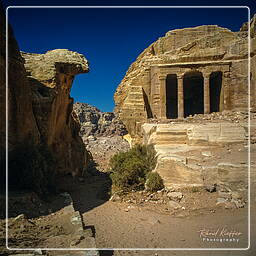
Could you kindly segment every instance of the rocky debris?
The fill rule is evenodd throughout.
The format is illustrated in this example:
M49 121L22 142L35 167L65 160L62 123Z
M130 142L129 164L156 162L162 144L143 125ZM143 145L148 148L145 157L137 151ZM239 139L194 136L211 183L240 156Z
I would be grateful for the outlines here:
M175 201L170 200L168 203L168 206L170 210L177 210L182 208L182 206L180 204Z
M183 194L180 192L169 192L167 195L167 197L171 199L171 200L178 201L178 202L181 201L182 197L183 199Z
M108 112L102 112L97 108L85 103L78 103L78 102L74 104L74 110L77 115L81 125L80 134L87 149L87 150L91 152L93 159L98 166L102 170L107 170L109 167L109 161L111 157L115 154L119 152L125 151L129 149L129 143L123 139L123 135L127 134L127 131L124 125L120 120L114 113Z
M29 218L23 214L21 214L14 218L9 218L9 246L13 248L65 248L73 247L86 248L96 248L95 238L92 231L92 226L86 226L80 213L80 212L74 210L73 201L70 195L66 192L58 195L63 206L60 207L52 213L44 216L40 215L33 218ZM37 250L31 255L40 255L45 254L45 251ZM0 220L0 231L4 228L5 220ZM56 207L56 200L51 200L52 208ZM0 232L0 238L2 241L3 237ZM64 208L63 205L66 205Z
M192 116L192 115L185 118L179 119L157 119L151 118L146 122L153 123L161 123L165 124L172 123L172 124L179 123L196 123L200 122L201 123L205 123L209 121L214 121L223 122L228 121L234 123L243 123L248 121L248 111L247 111L246 111L224 110L226 111L220 112L215 112L208 114L196 114ZM252 119L255 115L253 112L251 115Z
M109 161L113 155L117 153L126 151L130 149L129 143L120 136L116 135L117 136L102 137L98 137L94 139L96 140L89 140L86 145L87 150L91 152L93 159L98 166L100 170L105 170L109 169Z
M219 197L218 193L210 193L202 188L196 190L193 188L188 188L180 190L170 189L163 189L153 193L145 190L141 191L133 191L128 193L123 191L116 191L112 196L110 200L115 203L122 203L126 206L124 210L128 212L134 207L145 207L148 209L153 209L159 212L164 213L176 214L181 210L185 211L187 215L197 210L202 209L208 208L212 210L216 205L217 198Z
M21 214L14 218L15 221L24 220L26 219L26 216L23 214Z
M120 201L121 198L118 194L114 193L110 198L109 200L114 202L119 201Z
M110 112L102 112L95 107L85 103L76 102L74 105L74 110L77 115L81 125L80 134L83 138L89 138L89 136L97 137L100 136L104 136L104 137L117 135L120 136L127 134L127 131L124 125L118 117L114 113Z
M216 205L217 206L224 207L226 209L232 209L236 208L236 205L234 203L222 198L218 198Z
M246 197L242 194L244 194L244 190L243 193L237 191L233 191L226 187L221 187L219 191L218 192L218 196L216 205L220 205L225 207L226 208L241 208L245 207L246 203Z

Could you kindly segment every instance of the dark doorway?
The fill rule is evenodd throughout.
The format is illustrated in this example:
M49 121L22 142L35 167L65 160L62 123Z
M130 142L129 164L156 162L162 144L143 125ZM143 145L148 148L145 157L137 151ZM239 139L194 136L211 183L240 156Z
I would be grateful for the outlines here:
M218 71L219 72L215 72L211 73L210 78L210 112L219 112L220 110L220 100L221 96L222 80L222 72Z
M177 118L178 116L178 90L177 81L177 77L174 73L173 75L167 75L166 82L166 117L169 119Z
M184 117L191 115L204 113L204 80L201 72L195 71L191 72L189 72L184 75L183 84L184 104Z

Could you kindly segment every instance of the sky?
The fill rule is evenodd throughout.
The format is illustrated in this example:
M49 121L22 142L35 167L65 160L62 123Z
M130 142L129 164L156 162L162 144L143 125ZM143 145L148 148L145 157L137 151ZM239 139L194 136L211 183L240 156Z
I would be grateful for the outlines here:
M26 52L39 53L44 53L49 50L56 49L67 49L81 53L86 57L90 65L90 73L77 75L72 86L71 95L76 102L85 102L95 106L104 111L113 111L114 105L113 95L119 83L120 83L129 67L136 59L141 52L160 37L164 36L167 31L179 28L191 27L195 26L213 24L228 28L233 31L238 31L243 23L247 21L248 11L246 8L227 8L229 9L219 8L160 8L156 9L136 8L119 8L115 9L111 8L97 8L92 9L84 8L70 8L66 9L58 8L10 8L8 11L9 22L13 28L15 36L21 50ZM43 6L48 5L47 1L4 1L5 6L12 5L36 5L40 4ZM72 1L63 1L55 5L74 5ZM79 1L79 5L83 5L83 2ZM225 5L225 0L221 2ZM229 5L233 1L228 1ZM50 5L54 4L53 0Z

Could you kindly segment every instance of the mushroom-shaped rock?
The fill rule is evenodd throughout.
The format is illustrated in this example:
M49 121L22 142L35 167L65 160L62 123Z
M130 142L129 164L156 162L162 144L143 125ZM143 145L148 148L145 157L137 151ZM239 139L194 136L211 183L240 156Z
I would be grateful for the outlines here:
M70 91L75 74L85 73L89 71L88 61L83 55L66 49L57 49L49 51L44 54L22 53L25 63L25 67L32 93L33 110L40 133L41 140L48 145L56 157L57 161L57 171L71 173L74 175L80 175L86 165L86 158L87 154L85 148L79 135L80 124L73 110L73 98L70 97Z
M81 54L65 49L57 49L48 51L44 54L38 54L21 52L22 56L25 60L25 66L28 76L39 81L48 87L55 87L59 77L66 77L65 81L69 80L66 78L71 78L71 83L68 83L69 86L71 86L74 75L82 73L85 73L89 71L89 64L85 57Z

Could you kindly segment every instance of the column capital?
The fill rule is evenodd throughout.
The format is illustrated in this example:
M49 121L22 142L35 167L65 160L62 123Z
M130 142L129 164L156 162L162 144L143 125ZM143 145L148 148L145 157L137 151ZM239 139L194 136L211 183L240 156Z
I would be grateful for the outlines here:
M167 75L159 75L158 79L159 77L159 80L165 80L167 77Z
M209 79L212 72L203 72L203 75L204 79Z
M177 75L177 79L183 79L184 75L184 73L178 73Z

